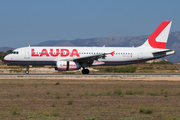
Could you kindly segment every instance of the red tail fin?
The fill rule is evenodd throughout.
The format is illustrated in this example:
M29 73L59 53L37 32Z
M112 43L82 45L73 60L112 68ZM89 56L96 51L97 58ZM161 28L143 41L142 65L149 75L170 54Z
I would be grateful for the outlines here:
M150 47L154 48L165 49L166 47L166 45L170 29L172 21L163 21L159 26L152 34L148 39L142 46L143 47Z

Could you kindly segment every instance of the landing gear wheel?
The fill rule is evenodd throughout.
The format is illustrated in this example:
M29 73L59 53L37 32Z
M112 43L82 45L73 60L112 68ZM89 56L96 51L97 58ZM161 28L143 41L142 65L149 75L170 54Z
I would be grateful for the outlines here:
M89 69L84 69L86 70L86 74L89 74Z
M89 69L83 69L82 72L82 74L89 74Z
M29 74L29 71L24 72L27 74Z

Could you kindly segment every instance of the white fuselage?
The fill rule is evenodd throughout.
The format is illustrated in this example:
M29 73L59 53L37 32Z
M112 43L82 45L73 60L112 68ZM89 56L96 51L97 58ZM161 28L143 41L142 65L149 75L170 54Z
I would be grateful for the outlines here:
M57 61L67 60L70 61L74 61L74 59L79 57L81 58L95 55L100 54L114 52L112 53L107 55L103 58L99 58L98 60L94 60L92 64L87 66L104 65L122 65L135 63L145 61L162 57L172 54L174 54L174 52L167 52L163 54L152 54L155 52L159 52L167 50L165 49L154 49L150 48L132 47L22 47L24 48L19 48L13 51L17 52L19 53L11 54L7 55L4 59L8 62L13 64L24 65L55 65Z

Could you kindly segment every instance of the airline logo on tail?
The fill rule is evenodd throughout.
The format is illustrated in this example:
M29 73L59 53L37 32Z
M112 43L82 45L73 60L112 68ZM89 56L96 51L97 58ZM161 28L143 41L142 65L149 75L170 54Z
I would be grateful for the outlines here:
M165 49L169 33L170 28L172 21L163 21L159 26L148 39L149 45L154 48L156 48Z

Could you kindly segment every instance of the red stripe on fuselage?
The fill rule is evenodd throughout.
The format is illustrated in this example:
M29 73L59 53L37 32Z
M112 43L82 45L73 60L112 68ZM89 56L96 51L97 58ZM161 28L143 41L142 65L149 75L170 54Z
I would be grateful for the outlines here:
M9 60L4 60L7 62L57 62L55 61L21 61Z
M135 60L127 61L102 61L100 62L109 63L123 63L136 62L145 61L159 58L163 57L165 56L161 56L161 57L152 58L146 59ZM52 62L56 63L56 61L20 61L10 60L6 60L6 62Z

